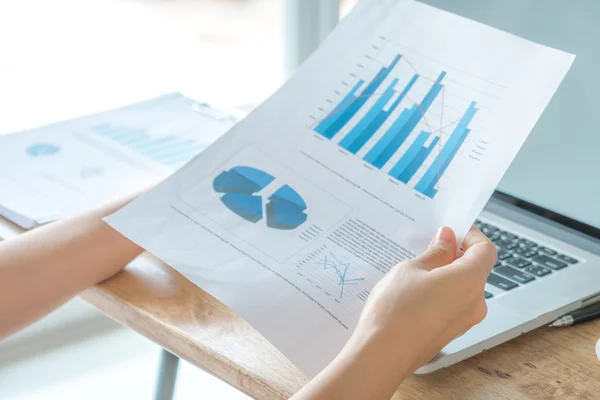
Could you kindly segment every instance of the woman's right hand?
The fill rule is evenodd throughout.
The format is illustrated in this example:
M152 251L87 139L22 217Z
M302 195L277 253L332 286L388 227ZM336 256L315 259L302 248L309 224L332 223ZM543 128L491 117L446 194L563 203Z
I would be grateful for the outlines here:
M370 294L354 333L338 357L318 376L295 396L300 399L389 399L403 379L430 360L452 340L483 320L487 312L484 296L485 282L496 261L497 255L495 246L475 227L470 230L462 245L464 252L460 252L454 232L445 226L438 233L425 253L396 266L378 283Z
M411 373L433 358L445 345L483 320L487 312L484 291L486 280L497 259L496 246L474 226L468 233L462 246L465 252L459 251L454 232L449 227L442 227L424 254L398 265L379 282L371 293L362 314L361 319L348 346L362 346L371 341L385 343L387 357L399 364L411 359L407 373Z

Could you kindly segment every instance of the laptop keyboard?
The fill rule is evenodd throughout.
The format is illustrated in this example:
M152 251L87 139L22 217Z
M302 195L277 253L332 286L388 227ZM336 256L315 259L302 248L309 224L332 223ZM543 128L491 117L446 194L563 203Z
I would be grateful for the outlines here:
M498 260L487 281L488 284L504 291L509 291L523 285L528 285L559 270L578 263L576 259L560 253L553 249L541 245L512 233L506 231L487 223L477 220L475 224L496 246L498 250ZM486 291L485 298L490 299L494 295Z

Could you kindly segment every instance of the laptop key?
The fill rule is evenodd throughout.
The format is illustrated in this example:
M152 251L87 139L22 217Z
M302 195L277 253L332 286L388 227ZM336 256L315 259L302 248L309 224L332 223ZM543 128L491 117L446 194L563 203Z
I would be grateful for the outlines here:
M564 268L568 266L569 265L565 263L554 259L546 255L538 255L532 259L532 261L544 267L549 268L555 270L559 270Z
M519 239L519 237L518 236L508 232L502 231L501 230L500 234L503 240L511 241L515 241Z
M492 273L488 276L487 281L487 283L491 285L506 291L511 290L519 286L518 284L511 281L493 273Z
M515 257L504 262L510 266L515 267L521 269L529 266L533 264L529 261L522 258Z
M498 236L500 236L495 234L499 231L499 229L488 224L483 224L482 229L481 227L481 232L489 238L491 237Z
M558 260L563 261L569 264L574 264L578 263L578 260L575 259L568 256L564 255L561 254L556 257Z
M486 291L484 291L484 298L487 299L494 297L492 296L494 295Z
M498 252L498 257L497 255L498 260L504 260L508 259L512 257L512 254L506 251L500 249Z
M518 244L513 242L502 239L502 236L501 239L494 242L496 246L506 250L511 250L519 246Z
M499 260L494 266L494 268L495 268L499 267L503 265Z
M521 284L524 284L535 280L535 278L516 269L508 266L504 266L495 269L494 272Z
M542 253L546 254L550 256L556 256L558 253L555 251L546 247L539 247L537 250Z
M538 253L537 251L527 247L520 247L513 250L512 250L514 254L524 258L530 258L537 255Z
M521 238L518 242L521 246L526 247L536 247L537 245L538 244L534 242L523 238Z
M483 229L487 229L490 232L496 232L500 229L492 225L488 224L483 224Z
M552 273L551 270L537 265L532 265L532 266L525 268L525 272L526 272L537 277L542 277Z

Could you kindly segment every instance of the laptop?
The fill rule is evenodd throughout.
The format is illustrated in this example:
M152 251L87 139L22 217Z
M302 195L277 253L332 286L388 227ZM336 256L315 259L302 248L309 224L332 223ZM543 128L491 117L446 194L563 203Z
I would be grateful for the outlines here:
M426 3L543 44L578 55L573 66L499 186L496 193L475 223L498 247L498 261L486 284L488 315L482 323L452 342L434 360L416 372L422 375L451 365L536 328L549 324L562 315L600 300L600 131L600 81L597 77L600 66L600 47L596 44L600 33L600 3L595 0L580 0L576 2L556 0L420 0Z

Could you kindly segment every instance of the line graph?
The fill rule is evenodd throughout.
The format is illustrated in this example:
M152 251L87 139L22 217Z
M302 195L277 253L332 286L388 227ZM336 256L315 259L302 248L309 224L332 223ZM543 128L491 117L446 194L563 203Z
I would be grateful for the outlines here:
M331 108L318 107L321 117L311 116L313 120L308 126L313 132L335 143L346 152L361 158L363 162L386 173L395 180L411 187L418 193L433 200L441 186L440 182L456 158L480 161L489 143L480 138L483 116L494 106L487 103L501 100L503 87L496 85L492 88L500 93L486 93L476 88L482 85L494 85L493 82L466 82L470 77L430 58L390 42L383 36L372 47L376 54L364 54L374 74L370 75L367 63L359 62L355 67L358 71L349 73L349 78L344 78L332 97L326 99ZM476 130L476 137L469 139ZM466 143L468 148L460 150Z
M380 272L371 266L362 263L341 248L323 243L306 254L295 264L295 271L297 278L301 280L303 286L308 282L312 295L316 296L322 301L328 304L336 304L351 315L360 312L370 293L372 286L382 277Z
M322 265L325 271L334 271L339 279L338 284L340 287L340 292L339 299L343 298L345 286L350 285L358 285L359 281L364 281L364 278L349 278L347 277L350 266L350 262L343 262L336 258L336 256L332 253L328 253L330 254L324 256L324 258L318 261L317 264Z

